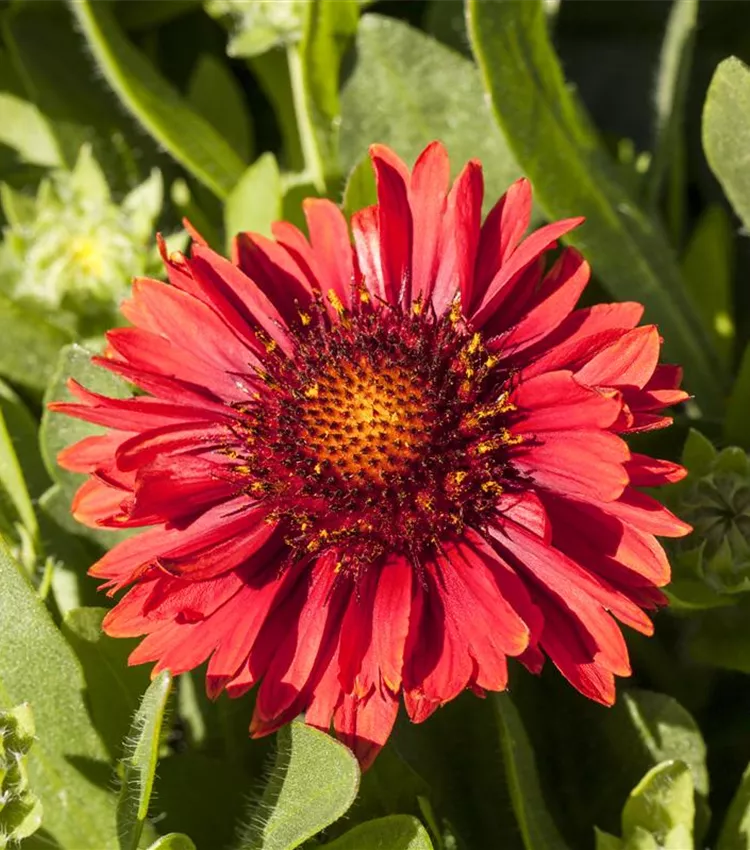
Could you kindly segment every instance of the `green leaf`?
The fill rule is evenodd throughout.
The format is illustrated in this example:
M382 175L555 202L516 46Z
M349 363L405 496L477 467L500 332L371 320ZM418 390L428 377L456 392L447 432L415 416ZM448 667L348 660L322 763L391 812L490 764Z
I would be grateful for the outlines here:
M271 224L281 218L282 208L281 182L278 167L274 155L266 152L246 171L228 198L225 207L225 231L229 248L236 233L247 231L254 231L267 236L271 235Z
M341 91L341 158L345 171L350 171L362 160L372 142L385 142L410 164L431 140L440 139L446 144L455 173L470 159L476 157L483 162L487 203L493 203L521 173L502 136L494 124L483 91L479 74L473 63L401 21L368 13L361 19L356 38L356 62Z
M16 150L23 162L48 167L60 166L61 162L54 136L35 104L27 99L21 82L16 75L7 52L1 51L0 57L0 112L4 118L0 126L0 143Z
M715 352L686 295L677 264L664 234L636 205L620 183L616 168L598 142L592 127L568 87L548 36L543 6L539 0L468 0L469 30L473 48L493 104L495 114L518 161L533 183L540 206L552 220L584 215L587 222L568 239L588 258L597 276L616 299L641 301L646 307L648 320L657 323L664 337L666 358L683 364L690 385L703 411L716 411L723 406L722 382Z
M710 83L703 111L703 147L709 164L735 211L742 221L746 230L750 232L750 162L746 154L750 146L750 69L738 58L730 57L719 64Z
M0 623L0 705L6 708L28 700L34 712L37 740L28 758L29 783L44 805L44 829L64 850L108 850L115 845L115 800L107 789L110 777L107 752L90 721L82 697L85 684L80 667L72 651L4 545L0 543Z
M17 512L28 532L34 536L38 535L38 526L32 499L38 499L51 482L39 453L36 422L20 399L9 386L0 380L0 481L14 501Z
M614 836L604 832L595 827L596 850L623 850L623 845L620 839Z
M360 773L356 759L350 750L325 733L296 721L278 732L276 758L261 799L250 813L250 824L238 846L239 850L293 850L344 815L354 801L358 790Z
M146 58L124 35L118 26L107 4L82 0L70 0L69 4L100 70L125 107L169 154L222 199L228 196L244 170L243 160L212 126L191 108L175 89L157 71Z
M359 210L377 203L377 195L374 171L369 155L365 155L356 166L351 170L345 187L342 206L345 214L348 219Z
M653 205L657 205L662 184L668 171L684 160L684 156L676 156L677 149L684 145L685 106L692 62L698 11L698 0L673 0L661 51L654 95L654 134L653 153L647 177L647 200ZM677 177L681 182L684 176L678 173Z
M724 441L750 450L750 343L745 348L739 369L729 397L723 430Z
M750 764L743 774L741 782L735 794L724 820L716 846L716 850L750 850Z
M712 336L716 347L726 366L730 365L735 334L734 320L732 316L733 308L732 278L733 274L733 229L727 213L722 206L715 205L707 208L698 221L688 243L682 262L682 271L687 289L701 317Z
M178 833L171 833L161 837L155 842L149 846L148 850L197 850L194 842L186 835Z
M638 737L654 763L670 760L680 760L690 768L696 793L703 798L708 797L709 781L706 765L706 747L700 731L691 715L672 697L654 692L634 689L623 695L625 707Z
M168 670L164 670L155 678L146 691L134 718L126 744L128 752L122 762L123 770L122 786L117 808L117 832L121 850L137 850L148 813L159 753L161 730L172 685L172 678Z
M199 58L191 76L188 87L188 98L193 106L232 146L243 161L250 161L252 154L252 129L251 116L242 89L226 63L209 53L204 53Z
M695 814L692 775L688 766L679 761L667 761L652 768L632 792L624 807L622 816L623 834L627 849L653 846L655 850L690 850L693 846L693 823ZM651 845L640 837L644 832L656 840Z
M111 638L103 633L101 623L108 609L100 608L77 608L66 613L63 620L62 631L75 652L83 669L86 682L87 701L92 719L113 760L122 757L122 746L131 724L131 720L139 706L140 696L149 684L149 672L146 666L129 667L127 663L128 656L135 646L137 641Z
M29 308L14 302L4 294L0 293L0 325L3 329L3 343L0 347L0 374L13 382L35 391L42 391L52 374L59 351L65 345L71 341L69 333L53 325L40 315L35 313Z
M539 779L535 757L528 737L515 707L507 694L499 694L492 697L496 713L502 746L505 769L515 816L523 839L525 850L563 850L566 846L547 808Z
M85 480L86 476L62 470L57 463L56 457L62 449L90 435L105 433L101 427L61 414L50 412L47 406L54 401L72 401L76 399L67 388L67 381L72 378L94 392L117 398L128 398L131 394L126 382L91 362L93 352L76 344L66 346L60 351L55 368L45 392L43 413L39 437L44 462L51 476L60 486L69 503L78 488Z
M323 845L326 850L433 850L433 845L426 830L416 818L405 815L393 815L358 825L333 842Z

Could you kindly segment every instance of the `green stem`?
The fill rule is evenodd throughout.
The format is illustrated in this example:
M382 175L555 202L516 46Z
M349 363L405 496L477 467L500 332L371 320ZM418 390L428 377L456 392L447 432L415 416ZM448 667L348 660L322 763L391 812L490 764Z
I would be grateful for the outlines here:
M287 46L287 57L293 100L305 169L310 181L320 194L325 194L326 186L323 162L318 147L308 105L304 69L300 52L297 45L291 45Z

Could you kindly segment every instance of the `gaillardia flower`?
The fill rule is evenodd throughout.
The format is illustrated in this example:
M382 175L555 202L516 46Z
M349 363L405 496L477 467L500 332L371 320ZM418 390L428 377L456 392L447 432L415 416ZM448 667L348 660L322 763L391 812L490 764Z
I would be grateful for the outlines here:
M433 142L410 171L387 147L372 147L379 203L352 216L353 247L343 214L327 199L305 202L309 239L288 223L274 225L275 241L250 233L237 236L231 263L197 240L190 257L163 252L170 283L139 279L122 311L134 326L110 331L108 352L95 361L146 392L129 399L109 399L72 384L79 401L52 407L110 429L62 452L62 466L91 476L77 494L73 513L84 523L109 528L153 527L114 546L90 571L112 592L131 586L103 622L110 636L146 636L129 660L180 673L207 662L207 692L237 696L258 685L251 733L265 735L304 711L307 723L337 733L367 765L390 734L402 695L409 717L417 723L468 687L480 694L506 688L508 656L539 672L545 654L581 693L607 705L614 700L614 676L630 674L627 650L616 619L646 634L653 628L645 611L661 604L670 568L655 535L680 536L690 528L638 488L678 480L682 467L631 452L620 435L666 426L662 408L683 400L678 367L657 365L661 340L655 326L637 327L643 308L632 302L573 310L590 274L585 260L572 248L549 254L581 218L549 224L523 239L532 212L529 183L519 179L481 223L483 184L480 164L470 161L449 190L449 163L443 146Z

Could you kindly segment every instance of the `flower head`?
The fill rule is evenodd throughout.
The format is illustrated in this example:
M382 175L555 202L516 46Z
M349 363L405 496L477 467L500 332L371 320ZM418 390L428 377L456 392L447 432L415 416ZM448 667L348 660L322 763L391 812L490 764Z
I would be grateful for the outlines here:
M259 685L251 732L264 735L304 711L307 723L337 732L367 764L388 737L402 696L411 720L420 721L464 690L504 690L509 656L538 672L546 655L581 693L606 705L614 700L614 676L630 674L626 647L616 619L642 632L653 630L645 610L661 605L670 567L654 535L681 536L690 528L638 488L678 480L682 467L631 452L620 435L668 425L661 408L683 400L679 368L657 365L661 340L655 326L637 327L643 308L630 302L573 310L590 274L585 260L570 247L549 258L559 239L582 222L574 219L547 225L523 240L532 212L529 182L517 181L481 224L482 167L470 161L450 189L447 152L435 142L420 155L412 172L385 146L372 147L379 203L354 215L350 234L340 210L326 199L305 202L309 240L290 224L276 224L273 241L251 233L237 236L232 263L197 242L190 257L164 254L170 283L137 280L123 311L134 326L109 332L109 353L96 361L148 393L124 401L102 397L73 384L79 403L53 407L110 429L61 453L63 467L92 474L73 505L79 521L109 528L152 526L113 548L90 571L112 591L131 588L104 620L109 635L147 635L130 659L180 673L207 661L207 690L238 696Z

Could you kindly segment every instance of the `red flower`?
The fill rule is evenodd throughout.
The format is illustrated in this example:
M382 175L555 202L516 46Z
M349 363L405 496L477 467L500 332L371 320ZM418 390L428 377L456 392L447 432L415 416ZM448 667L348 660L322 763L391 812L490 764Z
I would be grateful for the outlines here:
M523 240L532 209L529 183L519 179L481 224L482 167L470 161L450 190L447 152L435 142L420 155L411 173L387 147L372 147L379 203L352 217L353 249L345 219L333 202L315 199L305 203L310 240L288 223L274 226L275 241L253 234L238 235L231 263L197 240L191 258L163 253L170 283L138 279L123 312L134 326L110 331L108 353L95 361L146 391L126 400L101 397L72 382L79 404L54 404L52 408L107 427L107 433L85 439L60 455L63 467L91 475L77 495L73 511L81 522L109 528L152 527L112 548L90 571L112 592L131 586L104 621L110 636L146 635L130 663L152 662L177 674L207 662L207 692L238 696L259 685L251 732L263 736L304 711L308 724L336 731L368 765L390 734L402 693L411 720L419 722L464 690L505 689L509 656L538 672L546 654L578 691L607 705L615 699L614 677L631 673L626 646L615 619L647 634L653 625L644 611L661 605L670 567L654 535L681 536L690 529L640 489L682 478L680 466L631 452L620 435L668 425L660 409L685 399L677 367L657 365L661 339L655 326L636 327L643 309L635 302L573 309L590 276L588 264L570 247L549 261L548 254L582 219L550 223Z

